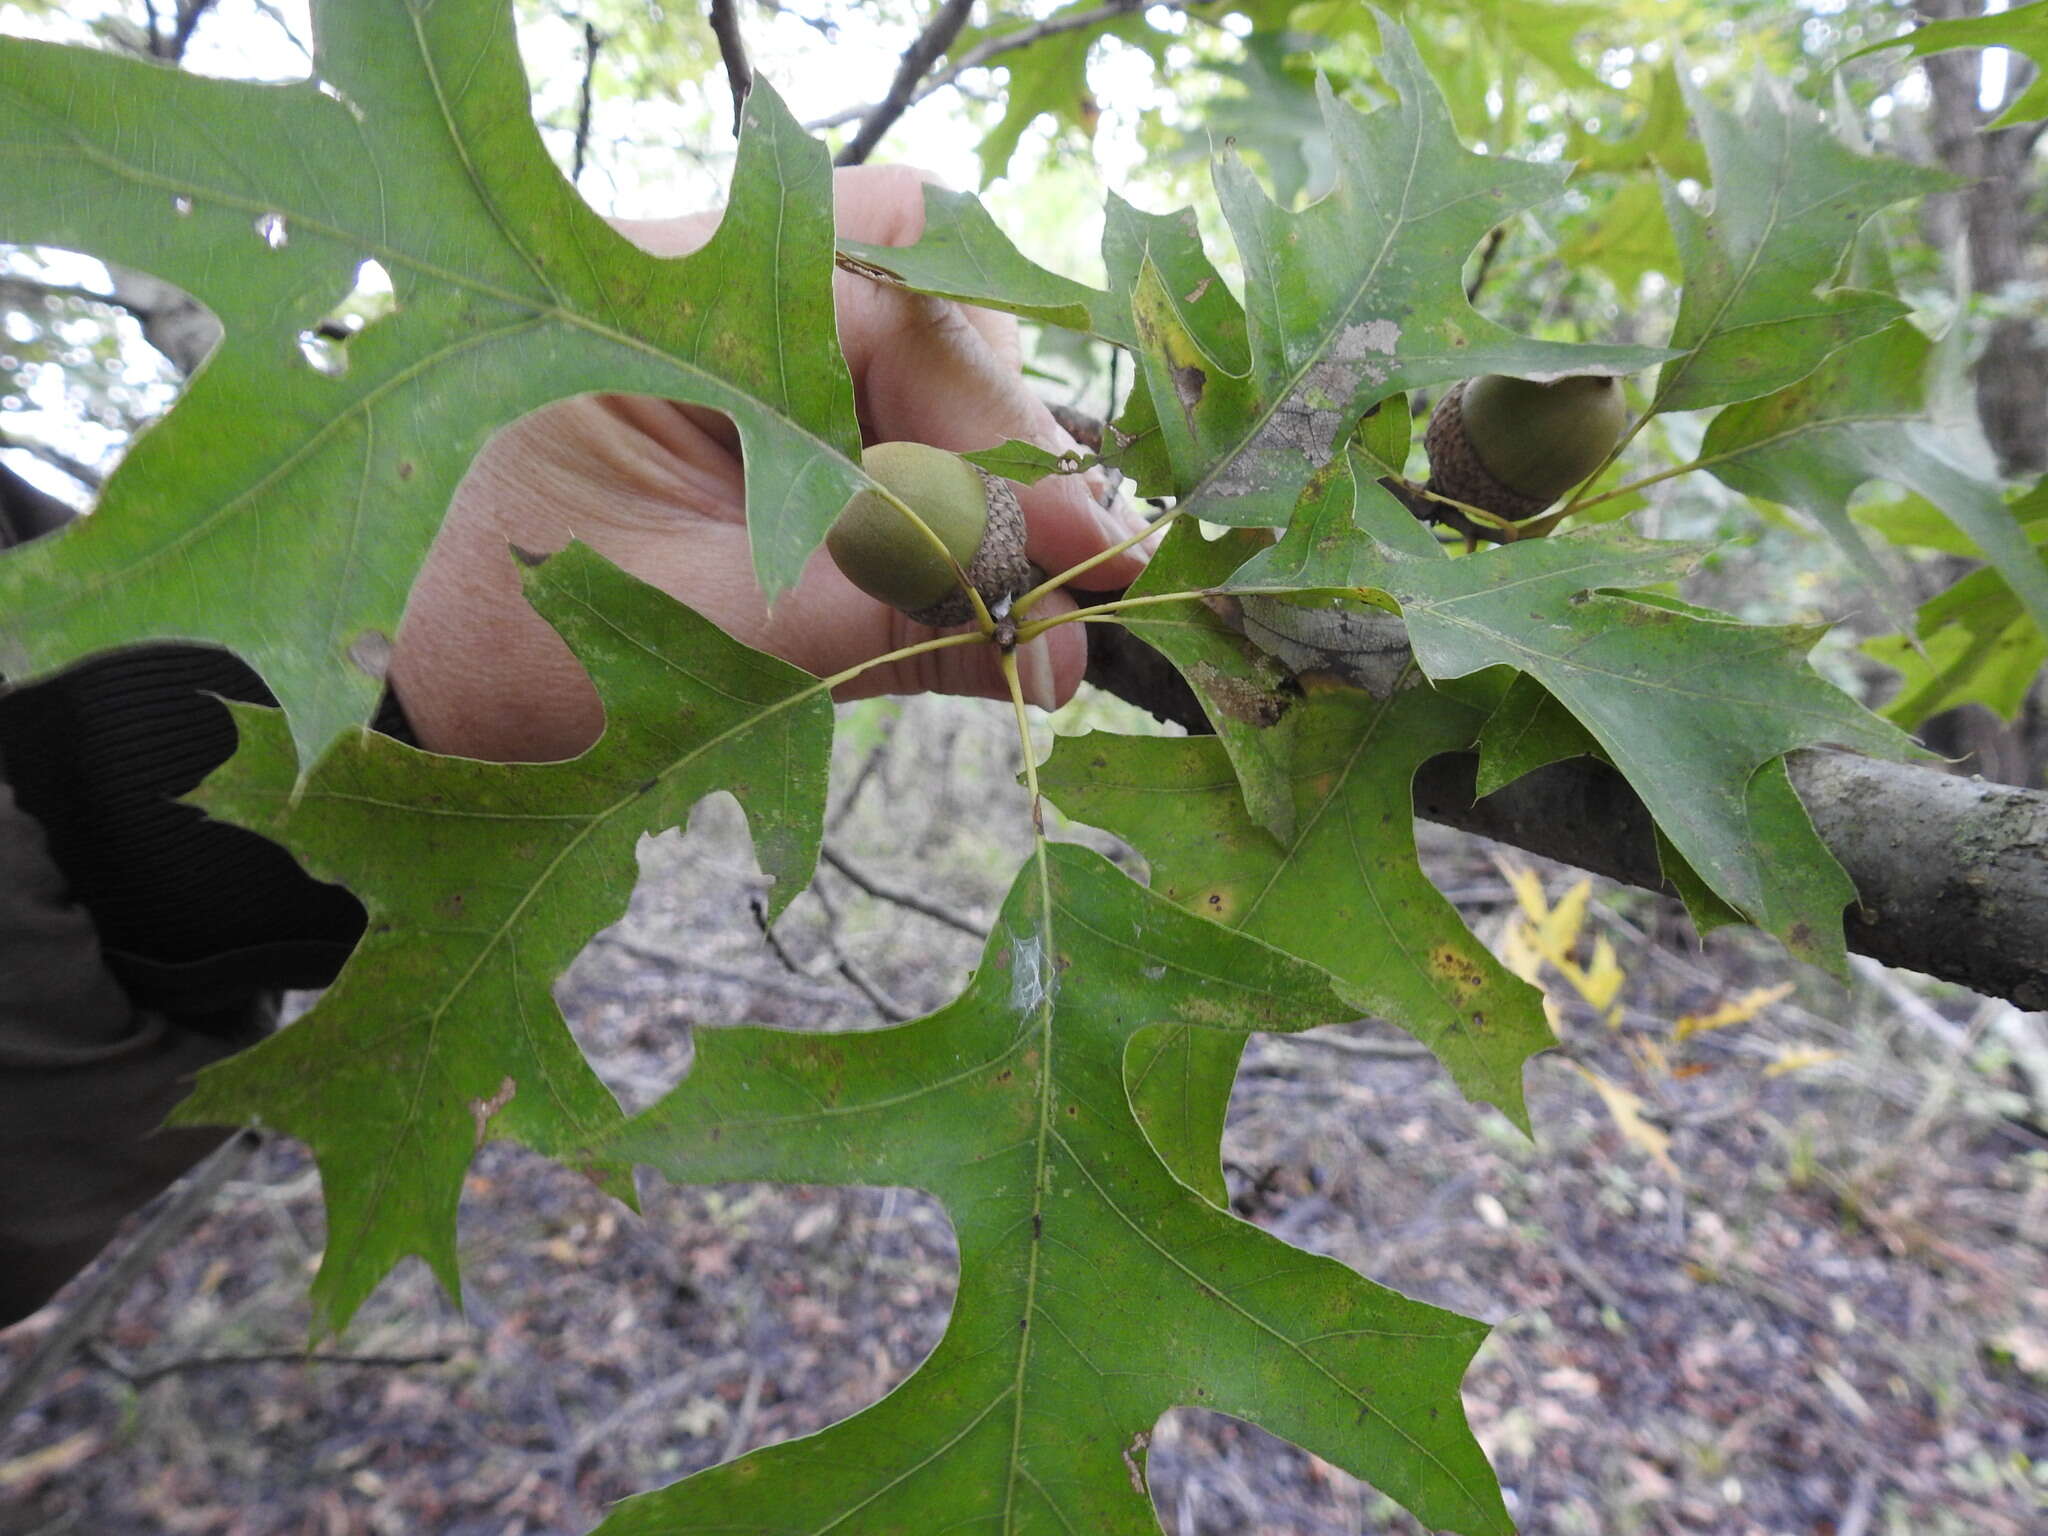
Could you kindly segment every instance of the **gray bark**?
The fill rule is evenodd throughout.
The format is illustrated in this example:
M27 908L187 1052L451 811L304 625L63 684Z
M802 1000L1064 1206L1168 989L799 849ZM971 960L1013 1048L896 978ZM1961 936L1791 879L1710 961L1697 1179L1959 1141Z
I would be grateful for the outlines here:
M1860 894L1844 925L1850 950L1954 982L2032 1010L2048 1009L2048 795L1845 753L1809 750L1790 757L1791 778L1816 828ZM1605 763L1577 758L1536 770L1484 799L1474 800L1475 754L1443 755L1425 764L1414 782L1417 815L1638 886L1674 895L1659 867L1652 818L1625 779ZM1092 625L1089 681L1195 733L1211 730L1198 700L1171 665L1127 631ZM1383 624L1376 627L1357 684L1373 692L1388 659ZM1345 638L1316 653L1316 669L1348 676Z

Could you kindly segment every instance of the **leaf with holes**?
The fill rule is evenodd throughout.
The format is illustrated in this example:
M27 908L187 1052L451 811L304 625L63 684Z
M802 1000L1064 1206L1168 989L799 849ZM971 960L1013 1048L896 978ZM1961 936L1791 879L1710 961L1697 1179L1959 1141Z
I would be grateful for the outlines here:
M789 586L860 478L852 386L835 338L831 291L832 216L827 158L764 85L751 96L728 210L709 246L677 261L642 254L593 214L548 160L532 120L507 0L364 4L319 0L317 79L279 87L203 78L105 54L0 38L0 157L9 167L0 238L76 248L174 281L214 310L225 337L165 422L135 443L90 519L0 559L0 671L19 681L112 645L176 637L224 645L254 665L283 706L303 763L372 713L381 684L373 658L395 630L416 572L470 458L495 430L552 400L595 391L635 392L700 403L731 415L744 447L755 571L771 595ZM339 374L309 366L300 343L373 259L391 275L397 311L349 342Z

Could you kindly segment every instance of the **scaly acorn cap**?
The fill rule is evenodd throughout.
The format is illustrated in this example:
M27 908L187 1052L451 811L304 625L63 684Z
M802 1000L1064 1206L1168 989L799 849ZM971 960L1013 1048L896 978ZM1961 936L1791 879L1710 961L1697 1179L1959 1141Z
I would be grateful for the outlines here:
M1578 375L1543 384L1498 374L1464 381L1448 391L1432 413L1424 439L1431 467L1428 489L1515 522L1535 517L1598 468L1626 428L1627 410L1618 378ZM1441 520L1477 537L1492 535L1446 507Z
M1023 516L1012 486L947 451L913 441L876 444L863 451L862 469L926 523L992 609L1030 586ZM928 626L943 628L971 621L974 609L947 561L892 502L870 490L855 493L826 535L827 548L838 567L859 589Z

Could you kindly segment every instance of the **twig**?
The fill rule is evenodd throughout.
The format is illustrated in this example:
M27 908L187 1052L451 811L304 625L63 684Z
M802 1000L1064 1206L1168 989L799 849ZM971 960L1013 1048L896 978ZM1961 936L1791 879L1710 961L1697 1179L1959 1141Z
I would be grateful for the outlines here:
M717 40L733 98L733 134L739 137L745 101L753 86L753 74L745 49L733 0L709 0L709 24Z
M821 859L850 883L871 897L914 912L980 940L987 939L988 930L943 906L900 888L891 886L860 870L828 843L820 848Z
M982 66L996 57L1031 45L1048 37L1084 29L1140 10L1143 0L1113 0L1109 3L1083 13L1058 14L1027 27L985 41L968 50L952 65L930 78L912 94L905 106L914 106L961 75ZM852 108L805 124L813 131L865 118L879 110L880 104ZM1155 0L1156 7L1171 11L1187 10L1208 0Z
M719 1458L721 1462L734 1460L747 1446L752 1435L760 1397L765 1381L765 1368L757 1362L750 1373L741 1401L736 1411Z
M0 1392L0 1426L8 1423L29 1405L45 1378L60 1367L99 1326L157 1259L211 1203L222 1184L239 1172L262 1141L257 1131L241 1130L200 1164L97 1281L74 1304Z
M709 965L610 934L600 933L592 941L669 972L681 972L689 977L741 985L758 991L773 992L818 1004L842 1002L844 996L836 989L811 982L806 984L772 975ZM616 994L616 989L602 989Z
M834 960L837 972L859 990L882 1016L891 1022L903 1022L915 1016L915 1012L899 1002L860 968L844 950L839 941L840 913L823 887L814 885L812 893L827 917L825 943Z
M574 138L571 182L578 185L585 167L592 120L594 75L603 40L593 24L585 20L583 27L586 59L579 91L577 124Z
M973 8L974 0L945 0L934 18L903 53L886 96L865 114L856 132L835 158L835 165L851 166L863 163L886 132L912 104L921 79L956 38Z
M1494 226L1489 233L1482 247L1477 268L1465 291L1466 302L1471 303L1476 299L1486 280L1498 252L1504 242L1506 234L1506 224Z
M384 1369L448 1363L454 1352L445 1350L415 1355L356 1355L308 1353L302 1350L280 1350L228 1355L188 1357L140 1369L115 1356L112 1351L95 1345L86 1350L97 1362L139 1391L175 1374L266 1364L331 1365Z
M875 1010L891 1023L902 1022L914 1016L871 982L833 945L836 971L860 992ZM764 939L773 954L794 975L814 981L814 977L796 961L774 932L768 920L764 903L757 897L750 900L749 908Z
M213 7L215 0L181 0L175 30L169 42L168 58L174 61L181 61L196 27L205 14Z
M20 274L0 275L0 302L10 307L26 308L30 300L43 297L67 298L131 309L119 296L87 286L53 283Z

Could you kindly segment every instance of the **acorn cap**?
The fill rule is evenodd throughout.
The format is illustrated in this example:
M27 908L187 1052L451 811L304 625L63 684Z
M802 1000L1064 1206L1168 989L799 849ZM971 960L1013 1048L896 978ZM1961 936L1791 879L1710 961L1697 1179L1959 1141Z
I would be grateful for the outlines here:
M1012 487L952 453L920 443L898 442L873 445L863 452L862 465L869 475L921 518L991 607L1029 585L1029 567L1024 555L1024 520ZM934 628L969 622L975 614L952 566L889 498L865 489L855 493L826 536L827 547L839 568L859 589Z
M1431 467L1430 490L1514 522L1536 516L1598 468L1626 429L1627 413L1619 380L1608 376L1574 376L1543 384L1496 374L1460 382L1443 397L1430 418L1424 440ZM1442 520L1483 538L1487 533L1447 508Z

